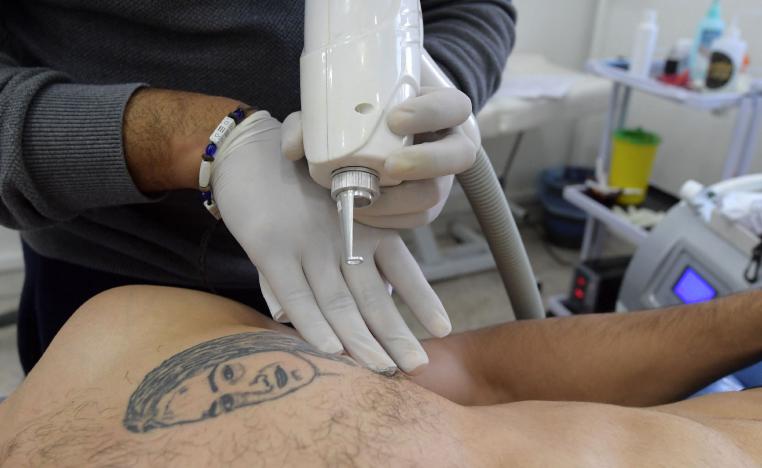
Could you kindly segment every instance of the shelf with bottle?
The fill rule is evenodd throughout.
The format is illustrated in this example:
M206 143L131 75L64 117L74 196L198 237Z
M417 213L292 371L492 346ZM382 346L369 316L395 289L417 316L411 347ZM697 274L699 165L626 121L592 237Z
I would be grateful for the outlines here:
M588 61L587 69L590 73L610 80L639 91L683 105L702 110L715 111L735 107L739 105L744 97L751 93L762 93L762 80L754 80L750 90L746 92L701 92L667 84L653 78L654 73L647 77L636 76L628 72L626 61L619 59L601 59ZM652 66L652 70L663 70L663 62L655 61Z

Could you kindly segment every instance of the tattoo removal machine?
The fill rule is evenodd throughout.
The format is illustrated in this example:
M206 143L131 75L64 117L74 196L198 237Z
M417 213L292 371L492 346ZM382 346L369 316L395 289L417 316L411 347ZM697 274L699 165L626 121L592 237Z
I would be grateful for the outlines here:
M422 81L429 86L453 87L451 83L423 48L423 25L420 0L305 0L305 41L301 64L301 93L304 146L312 178L319 184L331 190L331 195L337 203L344 245L344 261L352 266L364 261L353 252L354 208L371 206L381 195L381 187L401 184L384 173L385 158L394 150L413 143L413 136L398 136L389 129L386 122L388 111L404 101L418 95ZM457 177L477 215L518 318L544 318L544 309L528 258L505 197L486 153L481 148L474 167ZM459 129L475 142L481 141L474 117Z

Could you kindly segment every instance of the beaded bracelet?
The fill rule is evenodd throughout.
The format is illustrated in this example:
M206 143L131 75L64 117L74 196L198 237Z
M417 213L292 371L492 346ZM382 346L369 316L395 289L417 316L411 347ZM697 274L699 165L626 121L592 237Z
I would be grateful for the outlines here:
M221 122L210 136L209 141L202 156L202 160L199 173L199 188L204 206L217 220L221 220L221 214L214 200L211 187L212 167L218 149L237 125L241 123L246 117L246 113L250 108L238 107L237 109L226 116Z

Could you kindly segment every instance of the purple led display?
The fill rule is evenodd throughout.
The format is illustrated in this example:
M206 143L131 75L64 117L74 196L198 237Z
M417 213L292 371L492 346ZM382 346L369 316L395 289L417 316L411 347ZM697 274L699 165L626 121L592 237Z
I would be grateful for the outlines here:
M694 269L687 267L673 288L673 292L684 304L690 304L704 302L708 301L717 297L717 291L713 288L711 284L698 274Z

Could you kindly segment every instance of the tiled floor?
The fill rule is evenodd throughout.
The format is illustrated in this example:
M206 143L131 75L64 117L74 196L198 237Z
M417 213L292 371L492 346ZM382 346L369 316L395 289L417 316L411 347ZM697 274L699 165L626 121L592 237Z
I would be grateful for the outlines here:
M434 287L447 310L453 323L453 332L459 332L489 326L514 319L509 301L500 277L495 270L456 279L435 283ZM542 285L543 297L548 297L567 291L571 280L572 268L578 257L578 252L549 246L543 242L538 230L531 228L523 228L522 234L532 265L538 280ZM428 336L402 304L400 308L412 330L420 337Z
M456 332L495 324L507 321L513 318L507 296L497 273L493 271L437 283L434 286L450 315ZM547 297L567 290L571 275L571 264L577 259L577 252L550 247L543 243L537 230L525 227L522 232L529 255L537 276L543 287L543 294ZM18 362L14 327L0 328L0 396L8 395L21 382L22 374ZM423 329L410 315L404 307L400 307L412 329L419 336L425 336Z

